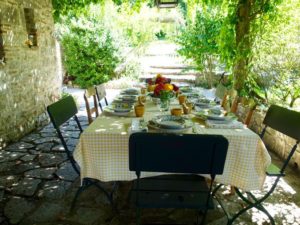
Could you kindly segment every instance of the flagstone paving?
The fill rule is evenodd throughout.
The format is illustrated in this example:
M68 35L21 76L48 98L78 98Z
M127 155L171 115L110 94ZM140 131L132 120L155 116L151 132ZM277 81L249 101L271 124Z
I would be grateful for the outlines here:
M131 182L121 182L114 198L116 211L112 209L104 194L97 188L91 187L82 193L72 214L70 210L71 203L80 184L80 180L67 159L62 146L51 124L28 135L16 143L10 145L0 152L0 225L14 224L29 225L60 225L95 225L99 224L108 225L120 225L135 224L135 209L127 202ZM299 170L289 167L287 177L279 183L278 188L271 198L266 203L266 207L275 218L277 224L300 224L300 180ZM195 224L197 213L192 210L169 210L142 210L142 217L144 222L168 223ZM255 209L241 217L235 224L268 224L266 218ZM218 193L224 200L228 209L232 212L236 212L238 207L243 205L236 195L228 195L230 187L226 186ZM79 137L74 120L64 125L63 129L68 141L69 149L74 149ZM215 225L221 225L226 224L226 218L220 208L216 206L216 210L209 211L206 224ZM85 128L88 125L83 106L79 114L79 119ZM106 189L112 189L112 183L102 183ZM266 189L270 184L271 180L269 179L265 183ZM80 97L82 92L76 93ZM276 163L281 161L275 158Z

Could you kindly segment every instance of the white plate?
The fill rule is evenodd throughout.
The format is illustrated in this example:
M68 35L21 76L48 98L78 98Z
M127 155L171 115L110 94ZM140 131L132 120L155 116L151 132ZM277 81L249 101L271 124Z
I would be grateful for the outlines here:
M119 96L119 99L126 100L136 100L137 96L136 98L136 95L123 95Z
M121 94L127 95L131 95L134 96L139 94L139 91L138 90L133 88L128 88L130 89L126 89L122 91L121 90Z
M121 111L117 111L114 109L108 106L107 105L104 109L104 113L105 112L112 115L123 116L128 116L131 112L132 110Z
M222 115L214 114L208 114L206 115L207 119L211 120L215 120L222 121L227 120L227 117L221 114Z
M148 123L148 127L152 129L156 130L160 132L167 133L180 133L188 131L192 128L190 127L189 127L181 129L164 129L155 125L151 124Z
M112 110L116 112L128 112L132 110L133 108L132 104L126 103L113 103L113 104L106 106L111 110Z
M206 112L197 112L199 113L194 113L194 115L198 118L205 120L216 121L216 123L228 123L234 120L234 118L229 116L225 116L221 114L222 115L213 114Z
M192 127L192 122L189 121L182 117L169 115L163 115L155 117L150 121L149 120L149 124L158 128L170 130L178 130L187 129Z

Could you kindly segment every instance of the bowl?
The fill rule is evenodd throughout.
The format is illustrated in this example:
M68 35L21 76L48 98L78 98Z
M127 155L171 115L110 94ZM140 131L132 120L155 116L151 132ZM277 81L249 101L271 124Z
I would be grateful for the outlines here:
M175 108L171 109L171 115L177 116L181 116L183 114L183 110L180 108Z

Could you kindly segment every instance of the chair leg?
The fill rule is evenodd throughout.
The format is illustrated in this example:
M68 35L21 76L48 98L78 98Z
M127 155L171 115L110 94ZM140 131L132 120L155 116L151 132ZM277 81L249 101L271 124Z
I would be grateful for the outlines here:
M111 192L110 195L102 186L95 182L90 185L94 185L104 193L109 201L111 205L113 205L112 196Z
M117 190L119 186L120 182L116 181L117 182L114 182L112 190L110 194L110 197L113 201L113 196L114 194Z
M116 189L117 184L116 184L117 182L114 183L113 189L111 193L108 193L102 186L97 183L100 181L96 180L93 180L89 178L84 178L83 181L82 186L78 189L72 202L70 211L73 212L76 202L78 198L83 191L87 189L93 185L94 185L104 193L109 201L112 207L114 208L113 201L113 194Z
M80 172L76 165L76 162L73 157L71 157L69 158L72 166L77 174L80 175Z
M250 200L243 196L241 192L236 188L235 189L237 194L242 200L248 204L248 206L242 209L232 217L229 219L228 224L229 225L230 225L241 215L247 211L252 208L255 208L267 215L272 225L275 225L275 223L274 219L265 208L261 204L271 193L272 192L268 192L263 198L259 199L259 200L254 197L254 195L249 192L246 193L249 194L254 201L255 202L251 202Z
M232 216L231 217L225 209L222 203L216 196L216 192L223 186L223 184L219 184L213 191L212 194L219 203L220 204L228 219L227 225L231 225L237 218L248 210L252 208L255 208L262 212L266 214L269 219L271 224L274 225L275 225L275 223L274 219L264 207L261 203L267 198L269 197L273 190L272 191L273 187L263 198L259 199L256 199L254 195L249 192L246 193L252 198L254 202L252 202L247 198L235 187L234 188L235 192L244 202L248 204L248 206L242 209L238 212ZM276 186L275 184L274 187Z
M87 180L84 177L83 182L80 188L78 189L72 202L70 212L73 212L76 202L81 193L86 189L92 185L90 184L89 184Z
M216 188L212 191L212 196L214 197L217 192L223 185L224 184L218 184Z
M141 219L141 211L140 213L141 210L138 206L136 209L136 225L140 225Z

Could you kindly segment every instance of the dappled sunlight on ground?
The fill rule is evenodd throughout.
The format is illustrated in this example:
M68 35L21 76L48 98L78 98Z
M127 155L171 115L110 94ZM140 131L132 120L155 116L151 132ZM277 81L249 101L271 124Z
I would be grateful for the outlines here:
M292 187L285 179L281 179L278 183L276 188L274 192L264 201L263 205L269 213L274 217L275 223L280 225L291 224L296 225L300 224L300 207L294 198L299 195L299 191L300 185ZM224 186L218 194L219 198L223 199L225 203L225 206L231 215L237 213L242 207L247 205L235 194L230 194L230 186ZM263 213L255 208L252 208L238 218L234 224L253 224L264 225L269 224L269 220L267 216ZM275 179L268 177L265 183L262 191L258 191L252 192L258 199L264 196L273 184Z

